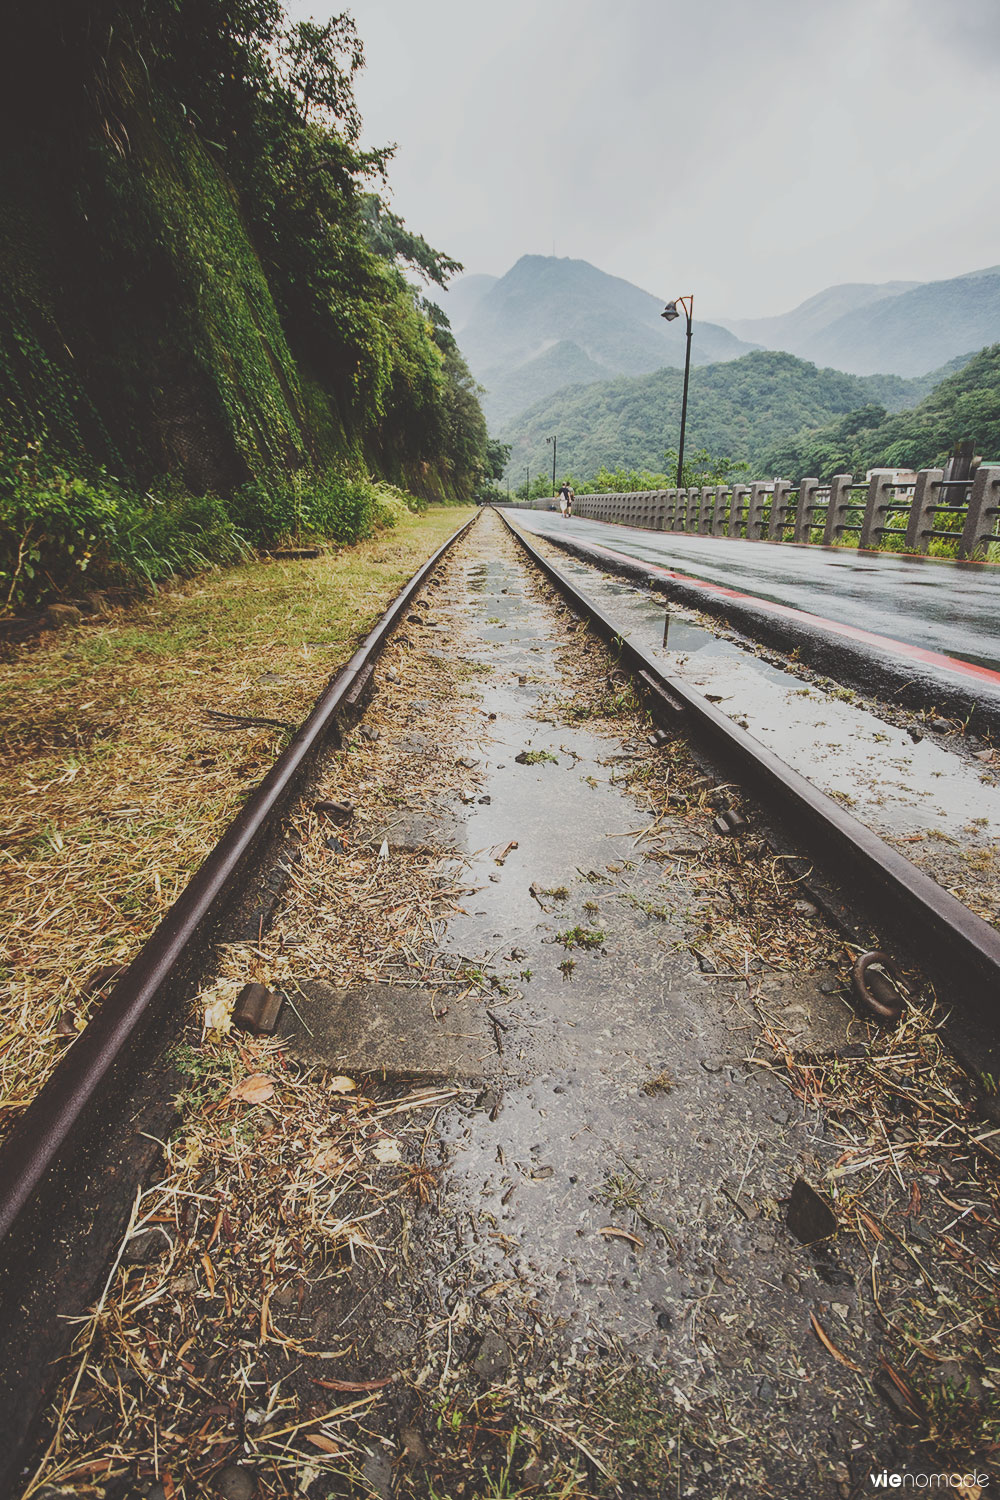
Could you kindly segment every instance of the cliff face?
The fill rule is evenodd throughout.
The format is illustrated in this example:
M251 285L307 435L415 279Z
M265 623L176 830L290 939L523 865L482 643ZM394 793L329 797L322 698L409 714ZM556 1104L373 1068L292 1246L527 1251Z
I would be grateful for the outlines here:
M249 64L225 134L187 105L171 68L194 67L175 37L168 56L159 23L171 11L241 19L235 0L213 0L201 9L185 0L102 0L78 9L74 0L19 1L0 89L0 127L7 143L0 169L0 455L32 443L71 465L99 466L140 489L167 476L192 491L228 494L248 479L346 459L432 498L463 498L471 491L486 433L480 412L462 406L462 380L397 267L366 247L357 211L365 167L348 143L305 120L291 94L275 98L276 74L256 85ZM255 99L264 99L274 154L288 153L290 164L268 162L274 196L263 208L250 186ZM299 180L327 171L326 200L295 199ZM205 66L197 84L226 92L224 70ZM246 140L239 181L229 173L235 141ZM297 173L292 150L310 150L309 172ZM43 110L31 79L50 81ZM188 38L195 63L209 33ZM344 207L344 221L327 210L334 199ZM268 52L258 36L257 69ZM321 303L312 319L309 297Z

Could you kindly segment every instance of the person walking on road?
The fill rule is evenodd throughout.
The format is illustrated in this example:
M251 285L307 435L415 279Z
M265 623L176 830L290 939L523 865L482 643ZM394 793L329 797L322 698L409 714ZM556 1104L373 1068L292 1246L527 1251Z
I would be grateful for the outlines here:
M568 481L565 481L562 486L559 492L560 498L559 506L561 514L565 517L572 515L572 506L575 498L575 494Z

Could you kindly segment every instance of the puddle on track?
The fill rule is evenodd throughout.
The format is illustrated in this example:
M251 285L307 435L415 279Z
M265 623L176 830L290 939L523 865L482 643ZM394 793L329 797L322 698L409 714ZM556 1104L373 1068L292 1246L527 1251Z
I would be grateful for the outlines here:
M483 665L481 700L491 740L478 742L480 797L466 812L468 893L442 947L460 972L495 978L488 1005L502 1052L499 1077L478 1106L443 1110L437 1125L446 1250L433 1227L416 1254L425 1280L437 1278L442 1312L460 1308L474 1339L497 1329L527 1372L541 1340L553 1368L621 1368L637 1361L683 1411L712 1402L720 1454L764 1419L769 1426L767 1476L752 1451L743 1450L744 1473L724 1479L715 1457L685 1477L682 1495L840 1493L815 1477L864 1449L867 1460L893 1451L882 1422L850 1375L842 1381L808 1330L815 1310L862 1359L875 1329L855 1290L864 1270L846 1250L806 1249L787 1234L779 1204L801 1170L820 1179L836 1154L819 1114L802 1108L779 1079L742 1061L758 1030L744 977L702 973L684 937L703 897L649 854L640 836L651 815L636 796L615 784L623 768L648 749L536 716L548 694L572 699L545 614L509 541L494 526L477 539L487 558L453 570L452 618L465 632L458 650ZM845 1045L870 1035L839 998L812 989L811 1003L839 1013ZM594 947L559 940L576 929L593 935ZM621 1493L658 1497L661 1489L642 1484ZM690 829L678 818L673 841L690 843ZM525 752L544 757L531 765L515 760Z

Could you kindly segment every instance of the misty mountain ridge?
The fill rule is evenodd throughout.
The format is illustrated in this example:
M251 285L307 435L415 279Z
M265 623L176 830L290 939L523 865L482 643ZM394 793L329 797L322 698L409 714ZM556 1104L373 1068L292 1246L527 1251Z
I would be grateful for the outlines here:
M747 318L723 318L718 321L739 337L767 348L777 349L807 358L810 341L820 334L840 317L886 299L914 289L924 283L910 281L894 281L880 284L850 283L835 285L815 294L789 312L769 317Z
M482 278L462 278L440 303L450 318L451 299L458 295L459 326L453 325L459 345L476 379L487 391L482 405L492 425L507 419L531 402L575 381L587 382L622 374L644 374L665 367L683 367L685 355L685 324L683 318L669 324L660 317L665 301L582 260L531 255L521 257L507 274L485 287ZM719 325L698 322L691 352L693 364L716 363L736 358L753 348ZM467 280L476 280L473 288L463 289Z
M685 320L663 321L661 299L582 260L528 254L503 276L471 275L460 278L448 293L438 296L474 375L487 392L482 402L492 428L505 428L518 413L566 388L684 366ZM783 315L705 323L695 316L691 363L696 367L729 361L761 348L790 353L817 366L860 376L881 375L910 379L937 372L950 361L1000 339L1000 265L935 282L847 283L826 288Z
M863 376L879 373L911 377L921 376L971 349L978 349L1000 339L1000 266L992 266L944 280L922 283L847 284L826 289L787 313L774 318L722 320L735 333L772 349L781 349L820 365Z

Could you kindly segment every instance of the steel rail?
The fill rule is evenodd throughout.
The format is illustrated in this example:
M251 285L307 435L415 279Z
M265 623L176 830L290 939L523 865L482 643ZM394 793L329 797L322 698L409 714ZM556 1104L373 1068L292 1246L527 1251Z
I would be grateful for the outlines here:
M300 784L312 759L336 726L337 716L359 698L373 663L411 601L447 551L478 518L478 514L465 523L414 574L346 664L337 671L306 718L86 1027L19 1119L0 1149L0 1249L56 1160L71 1148L91 1113L99 1108L108 1081L116 1065L132 1053L165 1004L169 981L212 920L232 880Z
M942 945L959 972L950 975L973 987L974 994L955 985L957 997L976 1003L996 1022L1000 988L1000 933L828 796L763 745L684 681L667 673L648 651L625 637L608 614L573 583L504 514L503 521L531 559L584 616L589 617L648 688L655 716L676 728L679 709L689 715L694 726L736 760L785 815L790 815L797 830L805 829L820 846L824 860L839 859L862 877L870 893L887 902L906 920L910 939L927 953L938 969Z

